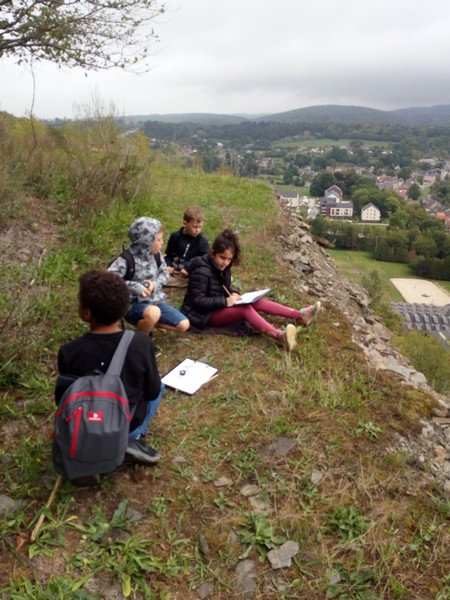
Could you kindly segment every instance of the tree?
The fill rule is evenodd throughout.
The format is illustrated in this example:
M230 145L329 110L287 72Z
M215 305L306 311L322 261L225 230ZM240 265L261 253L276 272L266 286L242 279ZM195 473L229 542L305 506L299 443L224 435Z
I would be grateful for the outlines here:
M332 185L336 183L336 179L333 173L326 171L318 174L314 177L311 183L310 190L310 195L320 197L324 195L325 190L332 186Z
M413 200L418 200L420 196L421 192L419 185L418 186L415 182L408 188L407 197Z
M420 235L415 241L414 245L414 249L417 255L422 256L426 258L431 258L437 256L438 250L437 245L433 238L424 235Z
M164 0L13 0L0 0L0 57L13 56L20 63L47 60L57 64L72 67L77 66L89 70L108 69L116 66L128 70L146 70L142 63L148 55L151 42L158 38L149 24L156 16L164 11Z

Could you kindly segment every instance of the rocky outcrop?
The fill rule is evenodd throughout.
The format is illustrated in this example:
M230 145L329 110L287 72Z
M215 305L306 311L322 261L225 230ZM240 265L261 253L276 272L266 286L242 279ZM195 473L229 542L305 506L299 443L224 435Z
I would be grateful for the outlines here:
M370 308L370 299L366 291L340 274L335 262L325 250L315 242L310 232L310 227L298 214L290 213L284 224L283 233L279 235L278 241L282 249L282 255L300 277L294 279L296 288L304 293L335 305L348 320L352 327L352 340L364 353L371 368L395 373L404 384L427 393L437 401L438 409L433 411L428 420L423 421L422 435L416 439L399 439L398 448L416 454L421 462L427 462L435 476L440 480L446 489L450 492L450 398L437 393L429 386L424 375L416 371L406 358L390 343L391 333Z

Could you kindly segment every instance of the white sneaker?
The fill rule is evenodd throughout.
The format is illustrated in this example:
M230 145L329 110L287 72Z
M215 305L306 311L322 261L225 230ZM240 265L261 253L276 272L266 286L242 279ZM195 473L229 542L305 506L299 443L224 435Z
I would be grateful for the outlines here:
M292 324L288 324L282 334L281 338L284 348L290 352L295 348L296 344L296 333L297 335L296 327Z

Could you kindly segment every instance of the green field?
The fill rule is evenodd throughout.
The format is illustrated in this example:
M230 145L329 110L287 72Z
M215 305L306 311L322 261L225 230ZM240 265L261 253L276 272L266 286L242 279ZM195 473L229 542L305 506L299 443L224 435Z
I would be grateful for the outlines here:
M272 146L282 148L296 148L300 146L305 146L310 148L315 147L338 146L345 146L349 147L352 141L356 141L349 139L341 139L337 140L329 138L313 139L306 138L304 139L286 140L286 139L277 141L272 144ZM393 142L373 140L361 140L365 148L379 147L386 148L390 148Z
M328 250L329 253L335 260L341 273L361 286L363 278L369 274L372 270L377 270L381 278L383 293L386 301L403 301L403 297L389 280L393 278L410 278L421 279L412 273L407 264L376 261L371 258L369 253L365 252L341 250ZM446 281L433 281L438 285L450 292L450 282Z

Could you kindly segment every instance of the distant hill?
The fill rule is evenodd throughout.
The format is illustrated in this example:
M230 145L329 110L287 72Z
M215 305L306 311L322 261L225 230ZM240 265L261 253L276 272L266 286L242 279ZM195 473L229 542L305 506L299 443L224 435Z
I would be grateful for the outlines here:
M397 114L402 120L402 121L409 125L450 125L450 105L436 105L438 106L426 107L413 107L391 111L391 114Z
M300 123L333 123L356 124L396 124L414 126L429 125L450 126L450 105L441 105L429 107L414 107L389 111L379 110L367 107L334 105L320 105L301 108L285 112L266 115L239 114L231 115L208 113L152 114L127 116L123 118L126 123L136 125L151 121L178 124L191 123L201 125L232 125L251 122Z
M252 117L246 117L239 115L228 115L208 113L185 113L181 114L160 114L138 115L127 116L122 119L129 124L140 124L149 121L154 121L158 122L179 124L184 123L191 123L203 125L217 125L238 124L244 121L252 120Z
M328 123L335 122L351 124L364 123L376 124L380 123L387 124L397 124L401 122L401 117L386 111L363 107L353 106L325 105L321 106L312 106L264 116L258 121L287 123L302 122Z

